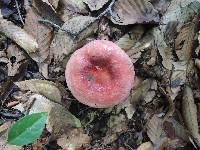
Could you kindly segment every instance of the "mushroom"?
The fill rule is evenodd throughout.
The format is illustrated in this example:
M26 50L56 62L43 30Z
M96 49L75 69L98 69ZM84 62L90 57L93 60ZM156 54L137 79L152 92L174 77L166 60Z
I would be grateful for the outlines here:
M95 40L90 42L81 48L75 51L71 56L66 66L65 75L67 84L69 89L75 98L80 102L91 107L100 108L104 108L111 107L120 103L124 101L128 96L132 87L133 87L134 79L135 74L133 65L130 58L128 56L123 50L114 43L110 41L104 40Z

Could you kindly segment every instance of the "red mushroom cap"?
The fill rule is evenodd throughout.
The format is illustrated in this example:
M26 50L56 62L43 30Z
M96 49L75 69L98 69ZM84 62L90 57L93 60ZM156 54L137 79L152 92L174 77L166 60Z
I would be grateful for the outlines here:
M92 107L99 108L103 108L110 107L116 105L125 100L128 96L133 85L134 79L135 74L133 65L131 60L125 52L114 43L110 41L102 40L96 40L87 44L83 47L75 51L72 55L68 62L66 67L65 74L66 80L68 87L75 98L82 103Z

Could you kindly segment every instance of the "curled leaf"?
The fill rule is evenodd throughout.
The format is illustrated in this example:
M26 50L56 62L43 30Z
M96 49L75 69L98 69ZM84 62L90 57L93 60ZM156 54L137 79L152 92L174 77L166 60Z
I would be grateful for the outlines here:
M13 23L2 18L0 20L0 32L4 33L4 34L15 42L25 50L26 50L27 53L31 53L36 52L38 48L38 44L34 38L30 35L23 29L22 29L19 27L13 24Z
M189 86L185 86L184 93L182 100L182 114L184 119L185 125L186 123L187 128L190 132L196 142L197 142L198 146L200 146L200 137L198 125L197 118L197 108L195 102L194 104L194 99L193 95L192 90Z
M61 86L58 86L53 82L45 80L39 80L34 79L30 80L27 80L19 82L15 82L15 83L20 89L25 91L26 90L32 91L32 92L40 94L55 102L56 102L60 103L62 98L62 95L63 97L65 93L66 94ZM63 93L63 95L61 94ZM62 90L62 93L61 92Z

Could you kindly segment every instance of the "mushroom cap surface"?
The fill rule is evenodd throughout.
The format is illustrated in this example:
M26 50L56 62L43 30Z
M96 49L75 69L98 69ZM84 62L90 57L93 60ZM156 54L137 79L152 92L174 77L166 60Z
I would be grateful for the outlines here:
M66 66L65 75L67 84L69 89L73 95L78 101L91 107L100 108L104 108L111 107L120 103L125 100L128 96L132 87L133 87L134 79L135 74L133 65L130 58L128 56L123 50L114 43L110 41L104 40L95 40L90 42L81 48L75 51L71 56Z

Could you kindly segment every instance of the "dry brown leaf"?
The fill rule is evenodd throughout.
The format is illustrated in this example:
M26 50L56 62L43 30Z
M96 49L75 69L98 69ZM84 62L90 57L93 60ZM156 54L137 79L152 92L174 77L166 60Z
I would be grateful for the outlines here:
M8 76L13 76L17 73L19 68L21 65L22 60L24 60L26 58L24 52L22 50L21 51L17 45L11 44L6 51L7 55L7 57L9 61L7 64L8 70Z
M11 22L1 18L0 21L0 32L4 33L7 37L11 39L15 42L21 47L29 54L37 51L38 49L38 44L34 38L30 35L23 29L15 25Z
M45 63L39 63L38 66L39 67L39 71L45 78L46 79L50 78L49 77L49 73L48 66L50 64L43 62Z
M138 150L153 150L153 146L151 142L144 142L146 143L142 143L137 149Z
M49 0L32 0L32 5L37 11L40 15L41 16L47 20L55 24L59 25L59 26L63 24L63 23L60 19L53 6L51 5L53 4L48 3L51 1ZM26 10L30 9L29 5L26 9L28 9ZM55 1L57 0L52 0Z
M86 38L96 32L98 26L97 25L96 18L87 16L77 16L79 17L75 17L65 23L62 27L63 30L67 30L68 32L67 34L65 31L59 30L59 31L55 36L52 42L50 50L51 54L55 60L56 61L62 61L64 57L68 55L73 52L76 48L81 47L84 42L85 42Z
M195 61L195 65L199 68L197 69L200 69L200 59L196 59Z
M145 35L140 38L142 39L139 39L139 40L131 49L126 52L130 57L133 57L134 55L137 56L137 54L142 52L146 49L150 47L152 42L153 42L154 38L153 34L152 36L152 31L150 30L149 32L145 33Z
M55 102L61 103L61 101L62 97L67 96L64 94L67 94L65 90L64 91L64 87L60 87L62 86L60 84L59 86L53 82L45 80L41 80L31 79L33 80L28 80L17 82L14 83L21 89L21 90L26 91L28 90L32 92L40 94L51 100Z
M195 29L196 27L195 23L191 22L193 23L188 23L184 25L181 29L181 30L178 35L175 41L175 45L176 53L179 59L179 60L184 61L186 61L190 59L192 55L194 39L194 37L196 33Z
M53 102L41 95L35 94L33 96L32 94L29 98L30 101L33 101L33 103L29 111L29 114L41 112L48 112L47 127L47 129L50 133L51 131L52 139L54 139L68 132L73 128L80 128L81 126L81 124L79 120L66 109L66 108L59 104Z
M158 12L154 9L152 4L147 0L119 0L114 4L113 8L113 12L111 15L111 19L113 23L121 25L125 25L139 23L143 23L153 21L157 22L159 21L159 17Z
M155 144L157 144L161 137L162 131L162 121L163 123L162 119L158 118L155 114L147 123L147 134L151 141Z
M178 137L188 142L189 140L188 136L188 132L186 128L173 118L168 118L168 119L164 121L163 125L163 129L166 135L172 139L176 138L177 137Z
M31 35L35 38L38 44L39 51L35 52L37 53L32 53L30 56L36 61L40 63L42 62L48 57L49 53L50 45L52 40L53 34L53 29L42 24L38 22L39 18L40 20L41 18L37 12L32 8L29 8L27 11L25 24L24 29Z
M79 16L82 14L87 14L88 12L85 6L86 6L83 2L82 0L60 0L59 3L57 11L61 20L64 22L65 22L70 19L74 17Z
M173 0L171 1L166 13L165 14L162 18L162 23L166 25L170 22L177 21L179 22L177 26L178 29L183 26L184 23L188 22L191 18L197 14L200 9L200 2L197 0Z
M167 91L169 94L172 100L174 100L179 93L181 89L181 86L185 84L189 78L186 77L191 77L191 75L193 68L194 64L193 61L179 61L177 62L173 62L173 68L170 78L170 82L168 87L167 85Z
M93 11L101 9L109 0L83 0L83 2L85 2L87 4L91 11Z
M198 125L197 116L197 107L194 101L193 93L191 88L189 86L185 86L184 93L182 100L182 114L184 119L185 125L186 123L187 128L190 132L190 133L193 137L198 145L199 147L200 145L200 137Z
M123 36L117 41L115 43L121 48L125 51L127 51L133 47L138 41L140 39L144 32L144 27L140 25L139 25L137 26L136 26L131 30Z
M63 148L63 149L70 150L80 150L82 148L86 147L90 144L91 140L91 138L86 134L84 134L83 130L79 129L75 129L70 131L69 132L69 133L63 135L57 140L57 144Z
M173 57L172 53L172 49L169 47L167 45L164 40L164 33L163 31L158 29L159 28L155 28L154 33L155 38L155 42L157 45L158 50L160 54L162 57L162 63L165 68L169 70L173 69L172 68Z
M145 96L146 96L146 94L150 88L151 86L152 81L148 79L147 79L143 81L137 88L132 90L130 95L131 99L131 101L130 99L131 104L135 104L136 103L142 98Z

